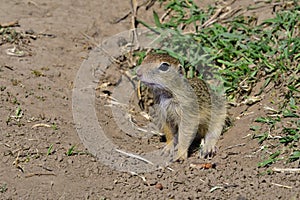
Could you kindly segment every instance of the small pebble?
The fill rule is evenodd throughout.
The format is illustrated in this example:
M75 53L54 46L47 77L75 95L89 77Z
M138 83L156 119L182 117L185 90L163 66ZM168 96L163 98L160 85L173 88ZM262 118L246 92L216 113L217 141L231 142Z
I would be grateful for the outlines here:
M56 159L58 162L62 162L63 160L63 156L62 155L58 155L56 158Z
M162 190L163 189L163 185L161 183L157 183L155 186L156 189Z
M73 160L69 159L67 160L68 164L72 164L73 162Z
M84 177L87 178L90 176L90 170L88 168L85 170Z

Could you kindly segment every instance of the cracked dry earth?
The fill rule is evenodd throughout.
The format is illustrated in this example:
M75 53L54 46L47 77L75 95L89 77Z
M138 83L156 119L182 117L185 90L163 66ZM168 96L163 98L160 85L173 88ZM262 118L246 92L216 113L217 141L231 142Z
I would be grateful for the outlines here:
M129 1L112 0L108 1L79 1L75 0L55 1L46 0L34 1L2 0L0 10L0 23L5 23L17 20L20 26L14 29L26 33L19 44L4 43L0 45L0 192L0 199L237 199L242 200L249 199L300 199L300 180L299 174L287 173L277 173L266 175L266 169L257 167L257 163L261 161L258 142L250 137L249 125L263 112L262 105L270 103L267 98L262 100L261 104L256 104L252 106L242 106L228 109L234 119L246 110L251 114L242 116L234 121L234 125L222 135L218 144L219 152L211 161L216 163L216 168L204 170L190 167L190 163L200 163L205 161L193 156L183 163L174 163L169 166L175 171L164 169L136 175L128 173L116 171L104 165L93 156L88 153L78 136L74 125L72 113L72 96L73 82L81 64L95 46L106 38L131 28L131 18L129 17L116 24L110 22L125 15L130 9ZM152 14L153 9L160 14L164 13L163 8L157 3L147 11L142 7L139 11L139 18L153 25ZM267 9L258 11L262 18L269 17L271 12ZM199 6L208 6L209 1L196 1ZM236 3L245 7L250 2L243 0ZM106 128L112 130L116 129L113 124L107 123ZM285 164L284 167L297 167L298 163ZM17 54L13 46L20 47L21 56ZM134 150L135 146L131 144L128 149ZM75 146L73 154L70 148ZM68 150L71 156L65 155Z

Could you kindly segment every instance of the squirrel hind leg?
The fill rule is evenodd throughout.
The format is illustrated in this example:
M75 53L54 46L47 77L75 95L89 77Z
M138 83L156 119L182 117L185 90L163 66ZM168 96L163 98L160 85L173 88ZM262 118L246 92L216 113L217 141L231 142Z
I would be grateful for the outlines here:
M161 155L166 156L172 155L173 157L175 150L175 145L173 139L172 141L167 143L167 144L162 150Z
M175 148L178 142L178 140L176 136L177 128L177 127L174 128L173 129L169 123L164 123L162 127L162 131L165 135L166 139L166 145L162 150L161 156L169 156L174 157L175 153Z
M188 150L187 149L183 150L178 149L177 151L177 155L173 161L175 162L178 161L180 162L186 160L188 157Z
M177 145L173 142L171 142L165 146L162 150L162 154L160 155L170 158L170 162L181 162L187 159L188 155L187 151L182 151L178 150L178 145Z
M180 162L186 160L188 157L188 150L186 149L181 149L179 145L176 137L172 137L174 138L170 141L168 141L167 145L162 149L162 153L161 155L170 157L173 158L169 161L173 162L180 161Z

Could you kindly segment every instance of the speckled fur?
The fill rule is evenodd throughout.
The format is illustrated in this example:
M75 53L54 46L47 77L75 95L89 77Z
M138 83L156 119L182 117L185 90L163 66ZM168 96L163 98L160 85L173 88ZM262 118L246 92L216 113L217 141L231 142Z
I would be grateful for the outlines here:
M200 157L210 157L216 154L216 144L221 133L226 115L225 103L219 100L221 99L210 91L205 82L197 78L185 79L181 72L182 68L180 65L179 61L165 54L149 54L144 60L142 64L137 71L137 75L141 81L153 89L154 99L159 106L158 114L162 131L166 134L167 142L166 151L172 150L178 144L178 150L175 160L182 159L186 159L188 156L188 150L191 144L198 135L202 140L201 142ZM159 70L159 67L162 62L170 63L170 68L166 71Z

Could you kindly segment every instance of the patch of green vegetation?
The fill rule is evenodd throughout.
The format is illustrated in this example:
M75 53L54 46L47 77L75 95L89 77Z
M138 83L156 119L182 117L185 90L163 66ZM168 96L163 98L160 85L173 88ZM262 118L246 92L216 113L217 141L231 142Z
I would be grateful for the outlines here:
M291 156L289 158L289 162L292 162L300 159L300 150L295 150Z
M11 122L13 121L16 122L17 125L20 126L22 125L21 120L24 114L24 113L20 106L18 106L15 111L15 114L13 115L11 115L7 118L6 123L7 125Z
M260 126L256 126L252 125L254 126L250 126L250 130L254 131L258 131L262 128Z
M1 185L3 186L0 187L0 193L2 193L6 192L8 188L7 189L7 184L5 183Z
M263 162L258 163L258 167L265 167L270 165L274 163L278 160L279 160L278 156L279 156L281 152L279 151L274 152L276 153L271 154L269 158L268 159L263 161Z
M75 145L73 145L67 150L66 154L67 156L71 156L77 154L75 151Z
M138 58L137 62L137 66L139 66L142 62L146 55L146 52L144 51L136 51L135 53L134 51L134 56L137 56Z
M9 27L0 27L0 45L6 43L17 43L18 41L22 36L22 34L18 32L14 29Z
M48 149L47 152L47 156L51 155L53 151L53 144L51 144Z
M52 129L54 130L58 130L58 128L57 124L53 123L51 126Z
M215 13L220 10L213 6L205 10L200 8L191 0L171 0L163 2L168 13L164 20L154 12L153 16L156 27L151 27L142 21L140 23L159 34L158 43L162 45L156 51L160 53L165 52L174 57L179 59L189 73L193 75L195 70L199 70L198 66L208 66L210 71L217 71L224 84L225 92L229 101L235 104L240 103L248 99L250 95L263 98L268 86L277 96L269 101L278 109L275 113L263 115L254 121L261 126L249 126L256 133L253 138L257 138L259 143L267 147L270 154L268 159L259 163L258 167L266 167L282 159L289 163L300 159L299 143L300 119L299 107L300 97L300 39L299 35L300 29L300 7L298 1L293 1L293 6L287 9L277 11L275 17L266 20L257 25L257 19L253 17L238 16L226 18L216 17ZM267 145L268 140L276 141L275 145ZM263 86L254 91L253 88L259 83ZM273 3L269 1L264 3ZM247 9L256 9L252 7Z
M261 133L263 134L255 135L253 137L254 139L258 139L259 144L260 144L264 143L262 142L268 139L269 135L268 133Z
M68 156L81 155L86 155L93 156L92 154L86 151L78 150L74 150L76 149L76 145L72 145L66 152L67 157Z
M6 88L6 86L0 86L0 91L3 92Z
M38 70L32 70L32 74L36 76L36 77L40 77L45 76L44 73Z

